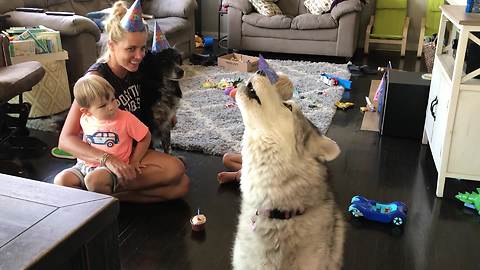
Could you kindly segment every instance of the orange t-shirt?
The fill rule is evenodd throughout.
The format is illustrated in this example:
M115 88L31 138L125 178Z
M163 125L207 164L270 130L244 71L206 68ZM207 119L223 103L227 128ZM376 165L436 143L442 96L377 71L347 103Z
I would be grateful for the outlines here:
M90 144L91 146L106 152L114 156L127 163L128 163L132 150L132 144L133 140L138 141L142 140L146 135L148 131L148 127L145 125L136 117L131 113L127 111L119 110L116 119L112 120L99 120L92 116L82 115L80 119L80 123L84 133L83 140ZM99 163L93 163L85 162L87 166L91 166L94 167L99 166Z

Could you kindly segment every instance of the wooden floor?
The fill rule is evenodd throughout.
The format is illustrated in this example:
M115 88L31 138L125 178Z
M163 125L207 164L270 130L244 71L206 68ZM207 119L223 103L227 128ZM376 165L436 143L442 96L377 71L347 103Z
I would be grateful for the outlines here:
M352 77L353 85L351 93L356 108L337 112L327 135L336 141L342 149L341 156L329 164L332 182L337 195L337 201L341 208L346 210L353 195L359 194L382 201L400 200L409 206L408 220L403 232L395 230L389 225L370 222L349 221L344 254L344 269L464 269L480 269L478 246L480 239L480 216L463 206L452 197L459 191L471 191L480 185L476 182L448 179L445 189L445 198L435 198L436 172L428 146L422 146L419 141L390 137L379 137L377 133L360 130L362 115L357 107L364 105L364 96L368 94L371 79L378 79L379 75ZM121 204L119 220L120 230L120 255L122 269L230 269L230 256L239 209L240 195L238 185L218 186L215 175L223 169L220 157L177 151L186 158L191 179L191 189L187 197L182 200L147 205ZM55 174L73 162L52 158L47 150L39 154L32 152L23 155L16 152L1 153L5 157L14 161L0 161L0 172L50 182ZM423 63L416 59L413 52L408 52L406 58L400 59L399 53L373 52L366 58L360 52L353 60L355 64L367 64L371 67L385 66L390 59L394 67L409 71L425 71ZM205 233L192 233L188 220L198 208L208 217ZM320 57L265 54L266 58L284 58L296 60L326 61L344 63L345 59ZM57 138L55 134L35 132L33 134L51 146L55 145Z

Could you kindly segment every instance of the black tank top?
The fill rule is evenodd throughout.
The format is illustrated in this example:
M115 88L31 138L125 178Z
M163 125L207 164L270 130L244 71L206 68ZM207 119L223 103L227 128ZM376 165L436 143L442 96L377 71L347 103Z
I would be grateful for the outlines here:
M115 90L115 96L118 101L120 109L128 111L132 113L139 118L141 118L141 109L140 102L141 86L138 74L129 72L126 77L122 79L116 76L110 68L107 63L94 63L87 71L87 73L93 71L97 72L110 83Z

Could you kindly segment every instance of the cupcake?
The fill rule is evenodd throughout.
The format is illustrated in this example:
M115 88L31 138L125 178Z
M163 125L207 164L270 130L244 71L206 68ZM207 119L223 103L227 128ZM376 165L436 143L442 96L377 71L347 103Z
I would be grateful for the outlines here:
M200 231L204 230L206 221L207 220L205 215L201 214L196 214L198 215L193 216L190 221L192 228L193 231Z

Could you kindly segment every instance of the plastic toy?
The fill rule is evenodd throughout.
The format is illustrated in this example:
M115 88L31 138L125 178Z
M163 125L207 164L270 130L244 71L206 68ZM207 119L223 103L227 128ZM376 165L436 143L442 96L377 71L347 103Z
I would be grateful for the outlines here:
M347 102L337 101L335 104L336 107L340 109L345 110L349 108L354 106L354 103L350 102Z
M402 226L405 224L407 215L407 207L403 202L396 201L389 203L380 203L373 200L369 200L362 196L357 195L357 196L352 197L350 206L349 206L348 210L353 217L358 218L363 216L366 219L380 222L385 223L391 223L397 226Z
M216 88L217 86L217 84L211 80L209 79L205 80L207 81L202 82L201 86L204 88Z
M326 84L330 86L335 86L339 84L338 80L334 78L329 78L323 75L322 74L321 79L325 84Z
M464 203L464 206L478 211L479 216L480 214L480 188L476 188L477 192L468 193L470 192L460 193L460 192L454 197L456 198Z
M346 89L351 89L351 84L353 83L349 80L341 78L335 75L324 73L319 74L322 76L324 76L329 79L336 79L340 85L344 87Z

